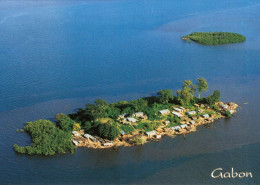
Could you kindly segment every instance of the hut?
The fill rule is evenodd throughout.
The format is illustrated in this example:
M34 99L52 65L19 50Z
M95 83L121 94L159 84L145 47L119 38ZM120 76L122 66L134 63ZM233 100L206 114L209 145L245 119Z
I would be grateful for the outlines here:
M201 116L206 119L210 117L209 116L208 114L205 114Z
M179 112L183 112L183 109L178 108L174 108L175 111Z
M220 107L224 109L228 109L228 105L224 104L220 104Z
M114 144L111 142L106 142L108 143L103 143L103 146L112 146Z
M126 113L119 115L119 119L120 118L124 119L126 115Z
M193 125L195 124L195 121L190 121L190 124Z
M235 111L236 110L229 110L230 114L233 114Z
M185 128L189 125L185 124L180 125L181 128Z
M88 134L85 134L84 137L93 141L95 139L92 135Z
M144 115L144 113L142 112L137 112L133 115L136 117L143 117Z
M152 137L152 136L156 135L156 131L148 131L150 132L145 132L145 133L148 137Z
M192 120L197 120L198 118L196 116L192 116Z
M176 126L175 129L175 130L179 130L181 127L180 126Z
M170 128L173 130L177 131L182 127L179 126L175 126Z
M178 112L173 111L172 114L173 114L180 118L180 117L184 116Z
M167 109L163 109L165 110L161 110L158 112L162 115L169 114L171 112Z
M172 127L169 128L174 131L176 128L176 126Z
M156 140L157 139L161 139L161 136L163 135L155 135Z
M199 113L203 113L205 111L203 109L199 109L198 111Z
M191 111L187 112L188 115L192 116L196 114L196 111Z
M79 144L79 142L75 140L72 141L75 146L78 146Z
M137 123L137 119L136 119L132 117L127 117L127 119L126 117L127 121L135 123L136 121Z
M121 136L125 135L126 134L122 129L120 132Z
M72 134L75 136L80 136L79 132L75 131L72 131Z
M165 122L164 120L164 123L166 126L170 124L170 121L166 120Z

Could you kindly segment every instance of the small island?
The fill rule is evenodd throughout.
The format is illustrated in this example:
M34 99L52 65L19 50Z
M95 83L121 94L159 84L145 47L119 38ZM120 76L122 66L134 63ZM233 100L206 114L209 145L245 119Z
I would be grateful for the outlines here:
M220 93L217 89L209 97L201 97L201 92L206 92L208 88L207 81L203 78L198 78L196 84L189 80L183 81L182 89L178 90L174 96L172 90L167 89L157 92L157 96L145 97L129 101L121 101L110 104L104 100L100 99L96 100L94 104L87 104L84 108L80 108L77 112L66 115L62 113L55 115L55 124L49 120L39 120L26 123L24 129L32 138L32 145L24 147L14 144L14 150L19 153L26 154L53 155L56 153L64 153L68 151L73 153L76 147L103 148L116 148L120 146L131 146L140 145L153 140L157 141L161 139L163 135L174 137L177 135L187 134L196 130L197 126L202 125L207 125L218 119L226 117L230 117L235 113L238 106L235 102L224 103L220 101ZM194 96L197 91L198 97Z
M191 40L199 44L206 45L218 45L225 44L240 43L245 41L246 39L246 37L242 35L237 33L223 32L195 32L181 38L184 40L190 41Z

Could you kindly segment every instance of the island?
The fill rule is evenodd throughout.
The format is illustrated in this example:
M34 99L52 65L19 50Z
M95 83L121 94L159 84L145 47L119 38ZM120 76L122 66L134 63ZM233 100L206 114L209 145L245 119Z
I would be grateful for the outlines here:
M166 89L157 92L156 96L145 97L129 101L121 101L113 103L109 103L102 99L98 99L92 104L86 104L85 108L80 108L75 112L68 115L62 113L55 115L55 123L48 120L39 120L26 123L24 130L32 137L32 145L24 147L14 144L14 150L19 153L24 154L30 154L53 155L57 153L74 152L76 147L85 147L103 149L112 147L116 149L120 146L132 146L145 144L146 142L160 140L164 135L174 137L178 135L194 132L199 125L207 125L218 119L226 117L231 117L236 111L238 105L232 102L224 103L220 101L220 91L216 90L209 96L205 97L201 97L201 93L208 91L207 81L203 78L198 78L196 84L189 80L184 81L181 89L177 91L175 96L172 90Z
M237 33L223 32L195 32L183 37L182 38L182 39L188 41L192 40L193 41L199 44L206 45L215 45L228 44L244 42L246 39L246 37L242 35Z

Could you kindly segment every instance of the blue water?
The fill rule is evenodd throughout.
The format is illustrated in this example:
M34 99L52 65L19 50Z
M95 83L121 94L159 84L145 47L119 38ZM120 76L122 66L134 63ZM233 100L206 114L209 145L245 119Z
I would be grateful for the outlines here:
M228 184L260 184L259 174L260 172L258 155L260 139L259 113L260 89L259 81L260 35L260 5L258 1L226 0L214 0L210 2L204 0L192 1L120 0L111 0L96 1L8 1L0 2L0 133L0 184ZM154 142L140 147L120 148L118 152L111 150L96 150L81 148L73 155L68 154L51 157L25 156L15 154L12 149L13 142L23 145L30 144L30 138L25 134L17 134L15 130L22 127L28 121L42 118L53 119L53 115L60 112L69 113L101 97L111 102L151 95L157 91L166 88L176 91L181 86L181 82L186 79L194 80L199 77L207 78L210 89L205 95L212 93L216 89L221 90L223 101L235 101L241 105L238 113L232 119L216 121L209 129L202 127L198 132L190 134L186 137L164 138L159 142ZM203 46L182 41L181 36L196 31L227 31L241 33L247 37L246 43L218 46ZM252 171L254 179L210 179L211 170L219 167L227 169L233 167L240 171Z

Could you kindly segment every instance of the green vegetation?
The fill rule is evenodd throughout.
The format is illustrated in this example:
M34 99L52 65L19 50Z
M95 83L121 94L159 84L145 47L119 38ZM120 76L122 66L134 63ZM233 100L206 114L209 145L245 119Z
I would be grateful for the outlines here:
M104 100L100 99L96 100L93 104L86 104L85 108L78 109L76 113L66 115L62 113L55 115L56 122L54 123L48 120L40 120L27 123L24 128L26 132L32 137L32 142L31 146L21 147L15 144L14 146L14 150L19 153L52 155L56 153L63 153L67 151L73 152L75 147L72 143L72 131L79 131L83 128L85 133L86 133L106 139L111 140L115 140L119 136L121 131L123 131L127 134L132 134L134 131L142 133L156 129L166 120L170 121L167 127L179 125L181 124L181 119L172 114L164 115L159 114L159 110L167 109L171 109L177 105L181 105L190 110L198 110L194 105L196 103L208 104L209 106L214 107L215 103L219 101L220 96L220 92L216 91L210 96L200 98L200 93L208 89L207 81L203 78L197 79L198 82L196 86L192 81L188 80L183 81L182 89L177 91L175 96L172 90L167 89L157 92L157 96L145 97L129 101L121 101L110 104ZM132 115L137 112L143 112L146 118L136 116ZM126 120L127 117L133 117L137 121L131 122ZM137 144L143 143L142 139L138 138L134 138ZM195 97L196 90L198 90L199 98ZM214 111L208 113L210 114L214 113Z
M32 137L32 142L31 146L21 147L16 144L14 144L14 150L19 153L35 154L52 155L56 153L64 153L67 151L74 152L74 147L70 139L71 139L71 133L65 132L58 128L56 126L54 123L48 120L40 120L32 122L27 122L24 128L27 133Z
M205 45L214 45L227 44L244 42L246 39L246 37L242 35L237 33L223 32L195 32L181 38L184 40L191 40L197 43Z
M113 140L118 137L120 133L117 127L114 125L108 122L109 123L99 124L98 129L98 135L103 138L110 139L108 140Z
M146 141L143 137L139 136L135 136L133 139L133 142L137 145L142 145L146 143Z
M200 96L203 91L206 92L208 88L208 86L206 80L204 78L200 78L196 80L198 81L197 85L199 97L200 100Z
M225 114L229 119L232 115L230 112L231 111L226 111Z

